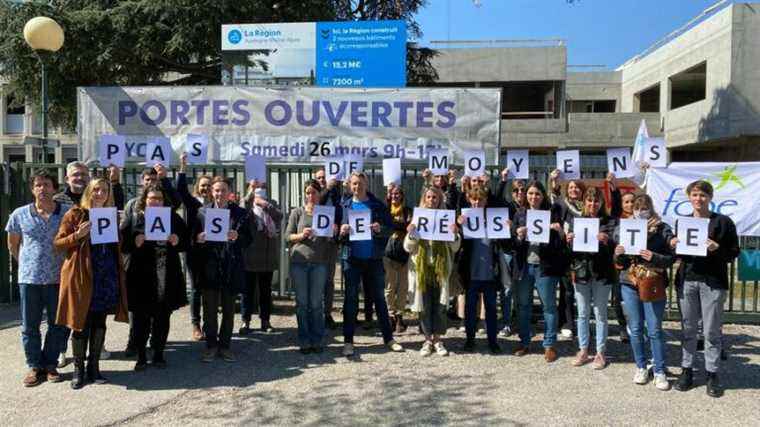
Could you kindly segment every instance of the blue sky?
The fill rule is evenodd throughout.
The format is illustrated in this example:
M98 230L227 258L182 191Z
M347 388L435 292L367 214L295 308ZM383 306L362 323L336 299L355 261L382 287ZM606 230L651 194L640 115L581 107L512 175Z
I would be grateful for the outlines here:
M475 7L472 0L428 0L428 5L416 16L423 32L422 44L427 45L430 40L458 40L527 39L561 38L566 40L568 51L568 65L601 64L612 70L685 23L718 0L581 0L576 4L567 5L564 0L480 0L480 7Z

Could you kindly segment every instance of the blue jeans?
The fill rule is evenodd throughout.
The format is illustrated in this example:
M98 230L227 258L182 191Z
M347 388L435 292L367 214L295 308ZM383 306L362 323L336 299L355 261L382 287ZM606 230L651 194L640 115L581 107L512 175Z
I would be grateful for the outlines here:
M60 326L55 323L59 291L59 284L40 285L32 284L19 284L20 292L20 304L22 320L22 343L26 358L27 365L31 368L37 368L41 369L57 366L58 355L64 350L69 331L65 326ZM47 314L47 330L43 347L41 340L40 327L42 319L43 309Z
M665 374L665 346L662 327L662 323L666 304L666 300L651 302L643 302L639 299L638 290L623 284L621 288L624 309L627 317L630 334L630 340L635 362L638 368L645 368L648 360L644 344L644 325L646 321L646 328L654 361L654 372Z
M321 347L325 336L324 295L326 277L328 268L326 264L308 263L291 263L290 268L291 279L295 285L296 291L296 312L298 328L298 339L300 347L305 348L310 346Z
M497 345L497 329L496 292L497 283L493 281L486 281L472 280L466 290L465 299L465 324L467 340L474 340L476 331L477 317L477 307L479 303L479 294L483 292L483 299L485 308L486 326L486 330L489 344L493 345Z
M343 272L345 277L345 293L343 330L345 343L353 343L358 303L359 289L363 282L371 295L365 295L365 298L370 297L375 305L375 309L385 344L393 339L388 310L384 294L385 274L382 259L365 259L349 258L342 261Z
M517 292L518 308L519 335L522 346L530 345L531 335L531 323L533 288L537 290L542 303L545 328L544 333L543 348L549 348L555 344L557 337L557 329L558 315L556 301L556 291L560 278L556 276L542 276L540 265L529 264L518 284Z
M513 256L510 254L504 253L506 254L501 254L500 265L501 286L499 288L498 294L501 305L502 315L502 327L506 327L511 325L512 315L513 292L514 284L511 275L511 263Z
M596 329L596 351L604 354L608 335L608 324L607 307L609 300L611 290L611 286L604 280L593 280L587 283L576 283L574 292L577 305L577 331L580 350L588 350L590 338L590 325L589 325L592 301L594 313Z

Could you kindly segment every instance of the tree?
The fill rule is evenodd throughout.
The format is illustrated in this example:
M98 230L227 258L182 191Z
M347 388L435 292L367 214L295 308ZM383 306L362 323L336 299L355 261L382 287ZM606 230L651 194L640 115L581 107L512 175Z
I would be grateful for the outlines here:
M420 37L421 31L413 16L425 4L425 0L249 0L243 1L187 0L57 0L19 3L0 0L0 68L17 100L38 100L40 89L39 57L25 44L22 34L24 24L34 16L47 16L56 20L64 29L66 41L59 53L42 55L49 71L50 121L72 130L76 121L76 86L146 85L206 85L219 84L223 62L221 52L221 25L237 23L296 22L346 20L400 19L407 22L411 37ZM418 49L410 43L407 64L409 83L434 81L437 77L430 63L434 52L428 49ZM249 60L242 54L236 61L242 63Z

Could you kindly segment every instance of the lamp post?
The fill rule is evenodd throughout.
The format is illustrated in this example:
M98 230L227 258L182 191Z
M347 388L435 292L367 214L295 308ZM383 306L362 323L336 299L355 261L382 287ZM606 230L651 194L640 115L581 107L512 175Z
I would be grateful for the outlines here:
M33 49L37 55L41 65L41 75L42 85L41 89L42 107L42 128L43 133L41 142L42 156L42 163L46 163L47 159L47 144L48 130L47 115L48 111L47 80L47 75L45 63L43 56L45 51L50 52L56 52L62 47L64 40L64 35L63 30L59 24L51 18L45 17L36 17L29 20L24 27L23 34L26 42Z

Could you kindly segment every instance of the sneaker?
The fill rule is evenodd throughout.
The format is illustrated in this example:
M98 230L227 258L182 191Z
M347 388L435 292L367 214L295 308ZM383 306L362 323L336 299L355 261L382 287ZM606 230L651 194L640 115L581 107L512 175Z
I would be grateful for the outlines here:
M422 346L421 350L420 351L420 355L423 357L427 357L431 355L433 350L433 344L429 341L425 341Z
M342 355L345 357L350 357L354 355L354 347L352 343L346 343L343 348Z
M37 368L32 368L25 376L23 380L23 385L26 387L33 387L38 385L42 383L44 376L44 370Z
M501 337L509 337L512 333L510 326L506 326L497 334Z
M573 337L573 332L571 329L567 328L562 328L560 332L561 336L566 339L572 339Z
M649 378L649 372L647 369L643 368L637 368L636 372L633 378L633 382L636 384L640 385L644 385L648 382Z
M449 355L448 351L444 346L442 342L439 341L435 343L434 347L437 355L444 357Z
M201 362L205 363L209 363L213 361L215 357L216 353L216 349L214 348L205 348L202 353L201 358Z
M656 388L662 391L666 391L670 390L671 386L668 380L666 375L663 373L656 373L654 376L654 384Z
M484 328L480 328L477 330L477 334L480 335L484 335L486 334L486 330Z
M465 326L460 326L458 329L459 332L466 332L466 330Z
M396 352L403 352L404 348L394 340L392 340L385 344L391 351Z
M226 362L236 362L237 360L236 356L235 355L231 350L227 348L222 348L224 349L219 349L219 354L222 359Z
M588 354L588 351L584 350L577 352L576 358L571 362L571 365L575 367L579 367L584 365L592 361L592 360Z
M51 366L51 367L46 368L46 377L47 381L53 383L57 383L63 381L63 378L57 370L56 367Z
M607 363L606 358L605 358L603 353L599 352L598 352L594 358L592 365L595 370L600 370L604 369L607 365Z
M57 368L63 368L67 366L70 362L68 358L66 357L66 353L64 352L65 353L60 353L58 358L57 361Z
M262 322L261 331L267 333L269 333L274 332L274 328L271 325L269 321L264 321L266 322Z

